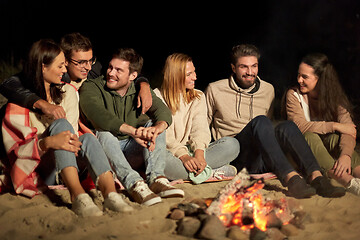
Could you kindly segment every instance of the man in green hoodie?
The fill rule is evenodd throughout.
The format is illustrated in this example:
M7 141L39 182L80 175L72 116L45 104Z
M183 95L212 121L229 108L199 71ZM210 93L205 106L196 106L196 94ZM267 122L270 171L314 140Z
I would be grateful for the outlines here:
M80 106L83 115L96 130L96 134L106 153L118 178L136 202L146 205L151 205L160 202L162 197L184 197L184 192L180 189L174 188L164 176L165 158L166 147L165 138L165 129L171 124L172 120L170 111L162 101L151 91L153 104L146 114L142 114L137 107L137 98L139 91L134 85L133 80L140 74L143 63L143 58L132 49L120 49L114 53L108 67L106 79L102 76L98 78L85 81L80 89ZM148 185L144 182L142 177L131 167L138 168L145 162L145 172ZM152 121L147 121L149 116Z

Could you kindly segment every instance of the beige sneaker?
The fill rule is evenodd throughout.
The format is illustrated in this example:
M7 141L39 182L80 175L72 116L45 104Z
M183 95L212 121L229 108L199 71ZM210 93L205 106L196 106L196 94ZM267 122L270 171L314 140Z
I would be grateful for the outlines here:
M148 206L161 202L161 198L149 189L148 185L143 181L140 181L136 182L129 192L129 193L133 199L135 201L140 204L142 204Z
M103 213L95 204L91 198L87 193L83 193L78 195L72 204L72 210L78 215L83 217L96 216L101 216L104 214Z
M168 197L184 197L184 191L180 189L174 188L176 187L171 186L167 178L163 176L159 176L161 177L157 177L154 182L150 185L150 189L161 197L167 198Z
M129 212L133 211L133 208L125 202L121 195L115 192L111 192L107 195L109 196L104 200L104 207L116 212L121 212L126 213L124 212Z
M353 193L355 195L360 196L360 179L358 178L352 178L350 182L348 188L347 186L347 191Z

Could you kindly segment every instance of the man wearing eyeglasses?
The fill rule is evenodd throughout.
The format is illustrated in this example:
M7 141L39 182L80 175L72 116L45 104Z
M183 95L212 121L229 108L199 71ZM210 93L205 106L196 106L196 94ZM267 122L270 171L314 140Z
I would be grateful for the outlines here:
M93 48L89 39L79 33L72 33L66 35L62 38L60 43L65 55L67 62L67 73L63 76L62 81L74 85L78 90L86 79L95 79L101 75L101 65L93 55ZM61 106L53 105L42 99L34 93L29 90L29 87L27 87L28 81L20 74L5 80L0 86L0 93L4 95L9 101L17 104L25 108L37 110L54 119L67 118L64 110ZM147 79L143 77L139 77L136 82L140 85L137 108L142 107L142 113L144 113L152 106L152 99L149 85Z

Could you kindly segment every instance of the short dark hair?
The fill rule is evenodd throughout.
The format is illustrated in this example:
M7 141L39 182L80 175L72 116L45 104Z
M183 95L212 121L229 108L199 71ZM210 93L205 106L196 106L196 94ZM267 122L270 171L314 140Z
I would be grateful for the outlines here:
M77 33L73 33L67 34L61 38L61 42L60 43L61 47L64 52L65 57L68 61L72 56L72 51L83 51L85 52L93 49L92 45L89 39L81 34L76 32Z
M130 73L136 72L139 74L140 74L142 69L143 63L143 59L134 49L130 48L121 48L117 50L116 50L112 57L113 58L121 59L130 63L129 66Z
M231 54L231 63L234 65L236 65L238 58L246 56L255 56L259 61L260 57L260 53L257 47L251 44L241 44L236 46L235 45L232 49Z

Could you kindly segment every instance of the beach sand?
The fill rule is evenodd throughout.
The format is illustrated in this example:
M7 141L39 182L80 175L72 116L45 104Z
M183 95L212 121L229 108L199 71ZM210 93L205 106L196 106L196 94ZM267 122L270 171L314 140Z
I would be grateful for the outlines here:
M171 207L187 199L194 198L214 198L222 187L226 185L228 181L199 184L195 185L187 183L175 185L185 191L185 198L163 199L162 203L147 207L132 202L126 199L136 210L126 214L106 210L103 216L85 218L79 217L70 210L68 190L52 190L47 194L38 195L31 199L21 196L8 193L0 195L0 239L4 240L27 239L82 239L86 240L97 239L107 239L111 240L122 239L147 239L151 240L174 239L190 239L176 234L176 221L166 218ZM343 197L335 199L325 198L316 195L309 199L298 200L303 207L307 215L304 221L305 230L299 229L298 234L288 239L337 239L360 239L360 198L349 193ZM263 191L266 195L275 198L288 197L285 190L277 179L266 180L266 185ZM100 205L101 197L95 197L95 202Z

